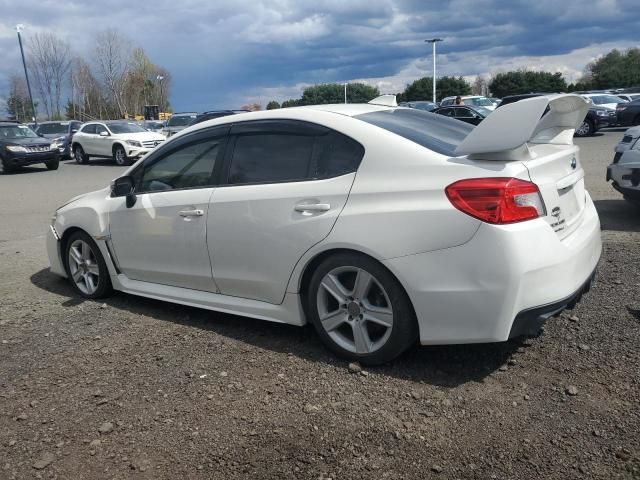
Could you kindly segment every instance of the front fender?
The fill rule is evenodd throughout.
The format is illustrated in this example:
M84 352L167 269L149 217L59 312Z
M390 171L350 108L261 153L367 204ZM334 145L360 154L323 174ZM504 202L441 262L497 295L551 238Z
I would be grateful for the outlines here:
M90 193L79 198L69 203L58 209L54 225L57 233L62 237L69 228L78 228L83 230L95 239L108 236L109 231L108 214L105 199L110 196L110 188L107 188Z

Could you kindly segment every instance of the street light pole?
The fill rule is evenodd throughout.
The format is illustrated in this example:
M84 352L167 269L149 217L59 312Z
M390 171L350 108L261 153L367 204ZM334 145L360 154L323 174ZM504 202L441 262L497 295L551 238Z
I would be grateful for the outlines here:
M18 37L19 45L23 64L27 86L29 96L32 108L32 120L37 126L37 117L29 80L27 67L25 59L21 37L21 33L25 25L19 24L15 26Z
M344 103L347 104L347 82L345 82L344 85Z
M163 104L163 86L162 82L164 78L165 77L161 75L157 75L156 80L158 80L160 88L160 109L164 109Z
M436 103L436 43L444 40L439 38L438 38L426 39L425 42L432 44L433 48L433 75L432 79L433 93L433 102Z

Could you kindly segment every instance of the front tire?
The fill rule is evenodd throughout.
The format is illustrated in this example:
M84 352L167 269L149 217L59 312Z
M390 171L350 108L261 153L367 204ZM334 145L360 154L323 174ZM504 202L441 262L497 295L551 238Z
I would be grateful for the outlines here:
M89 160L89 156L85 154L85 153L81 145L77 144L73 147L74 156L75 160L78 164L87 164Z
M580 137L590 136L594 134L595 132L595 128L593 124L594 123L587 119L585 119L580 126L576 129L575 134L575 136Z
M370 365L380 364L393 360L415 343L418 335L417 324L412 305L405 291L397 280L386 268L376 261L363 255L352 253L344 253L331 256L320 264L313 274L307 294L307 309L309 317L324 344L331 350L342 357Z
M4 159L0 158L0 174L7 174L12 172L13 170L12 168L8 166L6 161Z
M132 164L131 159L127 155L125 149L120 145L116 145L113 150L113 159L117 165L122 166L128 166Z
M107 266L98 247L91 237L84 232L78 231L72 234L66 242L64 252L65 266L69 280L75 290L83 297L91 299L102 298L111 295L113 291Z
M60 160L59 159L55 159L50 161L45 162L45 165L48 170L56 170L59 168L59 164Z

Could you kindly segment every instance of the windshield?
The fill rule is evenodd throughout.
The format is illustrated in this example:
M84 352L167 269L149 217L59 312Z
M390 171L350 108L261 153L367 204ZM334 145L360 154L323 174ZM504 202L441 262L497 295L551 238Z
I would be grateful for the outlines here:
M494 103L490 100L487 98L482 97L478 98L469 98L463 99L464 103L468 105L478 106L485 107L489 107L494 106Z
M5 138L13 139L28 138L38 138L38 135L28 127L23 125L13 125L9 126L0 126L0 139Z
M163 128L163 124L160 122L147 122L144 126L148 129L161 129Z
M622 103L627 102L619 97L612 95L597 95L589 97L594 104L598 105L605 104Z
M353 117L382 128L438 153L449 156L455 156L455 149L474 127L469 124L435 114L414 109L394 109L362 114Z
M169 120L167 126L186 126L190 124L196 117L195 113L194 115L186 115L172 116Z
M145 129L139 126L134 123L114 123L112 124L108 124L108 128L110 129L113 134L134 133L138 133L147 131Z
M38 129L38 133L43 134L66 134L68 131L69 122L58 122L56 123L52 123L40 124Z

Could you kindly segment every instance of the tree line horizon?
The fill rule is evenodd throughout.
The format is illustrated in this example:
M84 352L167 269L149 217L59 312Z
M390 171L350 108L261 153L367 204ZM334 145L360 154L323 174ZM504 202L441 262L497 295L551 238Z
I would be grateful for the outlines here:
M172 81L170 70L152 62L145 51L115 30L106 30L96 33L90 62L74 54L66 41L52 33L36 33L27 44L28 67L38 116L53 120L75 119L85 121L94 119L121 118L143 113L144 105L158 105L161 111L171 112L170 100ZM586 65L582 76L576 83L568 83L560 72L539 71L522 69L498 73L490 77L478 75L472 83L461 76L437 77L436 88L437 101L449 96L476 94L499 97L535 92L567 92L640 86L640 48L631 48L624 51L614 49ZM344 83L326 83L310 86L304 89L300 98L280 102L272 100L266 104L266 109L285 108L295 106L344 102ZM9 116L19 121L29 122L33 115L23 74L15 73L10 75L6 111ZM396 93L398 102L432 100L432 77L424 76L407 85L403 91ZM381 94L378 88L362 82L348 83L347 103L365 103ZM262 105L252 104L240 107L251 110L263 109ZM64 101L64 92L69 93Z

